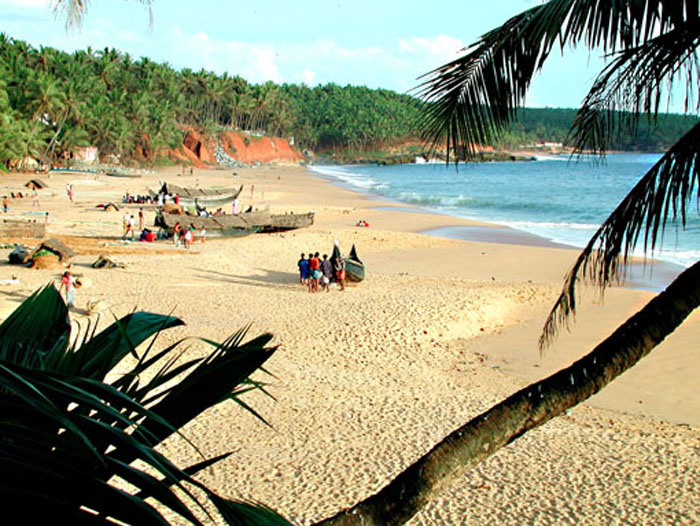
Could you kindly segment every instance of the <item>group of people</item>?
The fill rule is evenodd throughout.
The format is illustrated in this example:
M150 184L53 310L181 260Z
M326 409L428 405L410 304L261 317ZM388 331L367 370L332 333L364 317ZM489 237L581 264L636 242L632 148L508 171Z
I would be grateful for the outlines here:
M345 260L342 256L334 259L329 259L326 253L321 258L318 252L313 253L309 252L308 259L305 253L301 253L298 265L300 276L300 282L302 286L307 286L311 293L319 292L320 287L329 293L331 282L338 282L341 291L345 290L346 271L345 270Z
M149 195L133 195L128 192L122 197L122 203L129 204L153 204L154 202L153 197Z
M134 240L134 235L136 224L136 220L133 214L131 214L127 211L123 217L123 234L122 239L125 240L128 234L130 235L130 239ZM144 231L144 218L143 209L139 208L138 216L139 226L139 231Z
M195 225L190 222L190 226L182 225L177 221L173 227L173 241L176 247L178 247L182 244L186 249L189 249L195 240L195 235L194 233L196 229ZM200 242L205 244L206 236L206 230L203 226L200 232Z

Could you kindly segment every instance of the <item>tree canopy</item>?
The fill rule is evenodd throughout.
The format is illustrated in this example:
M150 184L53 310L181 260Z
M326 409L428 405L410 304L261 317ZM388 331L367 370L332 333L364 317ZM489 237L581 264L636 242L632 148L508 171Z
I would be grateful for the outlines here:
M192 69L176 70L169 65L131 56L110 48L96 50L91 48L68 53L48 47L34 48L24 42L0 33L0 163L29 156L49 161L65 158L81 146L98 146L101 155L111 155L153 163L159 153L178 146L182 141L184 128L191 127L213 135L221 129L239 129L276 136L294 137L296 145L311 150L349 150L357 152L405 142L420 143L419 106L416 97L382 89L331 84L313 87L275 83L252 84L239 76ZM574 110L524 109L505 134L493 144L505 148L514 148L547 140L563 142L575 116ZM663 116L656 126L648 126L642 133L621 135L614 144L621 149L658 149L672 144L686 127L687 119L681 116Z

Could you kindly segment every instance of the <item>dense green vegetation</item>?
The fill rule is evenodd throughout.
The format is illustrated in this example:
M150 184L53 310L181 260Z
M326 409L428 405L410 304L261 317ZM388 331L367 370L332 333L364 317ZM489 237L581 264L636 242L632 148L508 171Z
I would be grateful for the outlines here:
M419 106L416 98L386 90L330 84L311 88L304 85L251 84L239 76L219 75L207 71L175 70L167 64L156 63L146 58L135 59L114 49L94 50L90 48L69 54L49 47L36 48L0 33L0 165L9 166L11 161L30 156L47 163L66 158L80 146L97 145L102 156L112 154L120 158L154 163L158 153L181 145L184 129L189 126L211 135L222 129L239 129L295 138L295 144L303 149L339 153L343 159L368 158L368 152L387 150L400 143L418 144L421 140L418 125ZM573 119L575 110L528 109L497 146L503 149L519 147L544 141L564 142ZM612 146L618 149L659 149L674 142L695 120L689 117L661 116L659 129L643 129L637 138L628 135L617 140Z

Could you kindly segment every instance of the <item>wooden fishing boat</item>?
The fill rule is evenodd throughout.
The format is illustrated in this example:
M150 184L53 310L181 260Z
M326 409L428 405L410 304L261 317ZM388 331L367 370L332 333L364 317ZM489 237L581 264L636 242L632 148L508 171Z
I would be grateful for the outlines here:
M260 232L262 228L257 225L250 225L238 216L230 215L218 216L200 217L176 214L161 213L160 211L156 211L155 225L170 231L178 221L184 227L194 224L195 230L197 236L203 227L206 231L206 237L242 237Z
M270 216L269 223L263 227L263 232L281 232L295 229L308 227L312 225L314 221L314 212L308 212L310 213L298 214L293 213L283 214L271 214Z
M243 184L237 189L226 188L220 189L205 189L182 187L170 184L164 182L158 192L148 191L151 196L156 198L158 194L173 195L178 195L179 199L179 203L186 207L210 207L215 206L220 207L232 203L240 194L243 188Z
M113 171L105 171L105 175L112 177L127 178L141 178L143 174L135 172L117 171Z
M359 282L365 280L365 268L363 263L357 255L355 246L353 243L350 253L346 259L346 276L349 281Z
M359 282L363 281L365 278L365 269L364 264L357 255L354 243L349 254L345 259L346 278L348 281ZM335 267L335 261L342 256L341 255L338 245L334 245L334 246L331 258L332 263Z

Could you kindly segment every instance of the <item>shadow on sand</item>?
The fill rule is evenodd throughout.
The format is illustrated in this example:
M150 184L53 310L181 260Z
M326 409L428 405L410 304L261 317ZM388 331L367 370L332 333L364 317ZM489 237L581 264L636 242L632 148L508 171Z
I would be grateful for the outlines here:
M219 272L220 271L191 268L191 270L199 273L199 277L214 281L236 284L265 287L273 286L277 288L281 286L290 288L298 283L298 274L293 272L282 272L259 268L255 269L262 272L262 275L248 275L244 276Z

